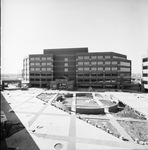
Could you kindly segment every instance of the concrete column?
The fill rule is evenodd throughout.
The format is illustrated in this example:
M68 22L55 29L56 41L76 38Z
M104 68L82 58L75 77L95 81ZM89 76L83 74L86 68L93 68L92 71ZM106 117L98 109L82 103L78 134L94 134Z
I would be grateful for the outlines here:
M76 95L77 94L73 93L73 102L72 100L71 110L76 113Z

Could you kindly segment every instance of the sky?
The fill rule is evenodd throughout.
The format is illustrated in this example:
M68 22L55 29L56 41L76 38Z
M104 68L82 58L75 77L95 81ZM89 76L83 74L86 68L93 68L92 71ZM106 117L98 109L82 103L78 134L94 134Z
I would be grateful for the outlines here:
M127 55L128 59L132 60L132 73L142 73L142 62L141 60L143 55L148 53L148 0L1 0L1 73L19 73L23 67L23 59L30 54L43 54L43 49L58 48L88 47L89 52L109 52L111 51Z

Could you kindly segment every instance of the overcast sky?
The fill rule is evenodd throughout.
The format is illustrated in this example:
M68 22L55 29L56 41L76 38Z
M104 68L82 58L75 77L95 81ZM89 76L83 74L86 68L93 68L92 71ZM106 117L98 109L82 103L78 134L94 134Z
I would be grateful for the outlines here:
M23 68L23 58L30 54L42 54L44 49L57 48L80 47L88 47L89 52L104 52L111 51L127 55L128 59L132 60L132 73L142 73L142 65L141 61L142 55L146 54L148 49L148 0L0 0L2 1L1 38L1 50L2 73L16 73Z

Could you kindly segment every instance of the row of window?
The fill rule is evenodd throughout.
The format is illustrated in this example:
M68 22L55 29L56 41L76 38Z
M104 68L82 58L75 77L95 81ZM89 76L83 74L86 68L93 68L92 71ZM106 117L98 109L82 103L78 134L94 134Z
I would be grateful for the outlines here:
M110 62L112 61L108 61L102 62L104 61L97 61L99 62L95 61L91 61L93 62L78 62L78 65L91 65L89 64L94 65L104 65L102 64L108 65L112 64L113 65L117 65L118 63L119 62L115 61ZM125 66L130 66L130 63L128 62L120 62L119 66L120 65Z
M50 79L30 79L30 81L53 81Z
M116 67L103 67L105 68L101 67L87 67L81 68L83 67L78 67L78 71L91 71L89 70L96 71L102 71L103 70L108 71L113 70L111 71L116 71L119 69ZM129 73L130 69L131 68L128 68L120 67L120 71L126 71L124 72L128 71Z
M79 61L80 60L85 59L101 59L105 58L106 59L110 59L112 57L109 55L105 55L107 56L78 56ZM126 58L118 56L113 56L113 58L124 59Z
M89 79L91 80L87 79L79 79L76 81L81 82L96 82L94 83L99 82L118 82L114 79L104 79L106 80L98 79Z
M44 60L44 61L48 60L52 60L52 57L31 57L30 60L33 61L37 61Z
M143 58L143 62L148 62L148 58Z
M30 63L30 66L47 66L45 65L50 66L53 64L51 62L47 62L46 64L46 62L42 62L42 63L37 62L35 63Z
M54 69L50 68L30 68L30 71L52 71Z
M148 69L148 66L143 66L143 69Z
M143 84L148 84L148 81L143 81Z
M147 73L143 73L143 77L148 77L148 73L146 74Z
M36 73L30 73L30 76L52 76L52 74L40 73L42 74Z
M118 76L118 74L116 73L109 73L111 74L107 73L103 74L104 73L99 73L97 74L77 74L78 77L90 77L88 76L92 77L103 76L101 77L106 76Z
M112 64L115 65L119 63L116 61L111 61L113 62L109 61L105 61L103 64L103 61L99 61L99 62L94 61L92 62L78 62L78 65L91 65L89 64L94 65L98 65L96 64L101 65L105 64L108 65ZM47 66L45 65L50 66L52 65L52 62L46 62L48 63L44 62L40 63L38 62L34 63L32 62L31 61L30 66ZM120 65L125 66L130 66L130 63L126 62L120 62ZM68 65L68 63L64 63L64 66L67 67Z

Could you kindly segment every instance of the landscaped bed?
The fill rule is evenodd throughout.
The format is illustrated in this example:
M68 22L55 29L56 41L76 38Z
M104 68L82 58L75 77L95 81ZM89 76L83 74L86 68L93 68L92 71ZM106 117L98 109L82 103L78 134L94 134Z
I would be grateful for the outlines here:
M54 94L55 96L55 93L42 93L36 97L43 101L48 102L51 98Z
M148 142L148 124L147 122L133 121L122 121L118 120L119 123L126 131L134 140L137 139L139 139L139 141Z
M88 107L99 107L99 106L96 101L88 99L78 99L76 100L76 104L79 108L79 106L83 107L81 106Z
M112 133L114 136L119 137L121 136L119 132L117 130L108 120L100 119L89 119L90 122L96 124L100 126L100 128L106 131L108 131L109 128L109 133Z
M143 116L141 116L137 114L132 110L131 109L130 107L126 106L125 106L123 110L118 112L119 113L113 113L112 115L120 117L124 117L136 119L140 119L145 120L145 117Z
M64 104L66 106L71 106L72 104L73 98L65 98L67 99L63 100L62 104Z

